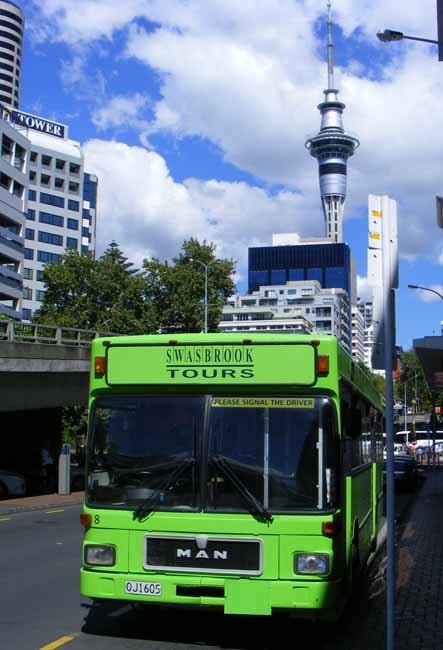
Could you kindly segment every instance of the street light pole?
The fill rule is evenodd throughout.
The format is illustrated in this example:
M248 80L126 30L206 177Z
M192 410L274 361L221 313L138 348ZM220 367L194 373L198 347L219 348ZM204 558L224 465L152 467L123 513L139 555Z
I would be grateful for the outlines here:
M411 36L407 35L400 31L386 29L382 32L378 32L377 36L380 41L385 42L397 41L405 39L417 41L439 45L443 45L443 42L438 40L424 38Z
M413 284L408 284L408 288L422 290L429 291L436 294L438 296L442 299L443 299L443 295L437 291L433 289L417 285Z
M189 258L192 263L197 263L203 266L205 274L205 282L204 305L204 332L207 333L208 331L208 275L209 267L213 264L219 260L215 260L207 264L197 259L193 258Z

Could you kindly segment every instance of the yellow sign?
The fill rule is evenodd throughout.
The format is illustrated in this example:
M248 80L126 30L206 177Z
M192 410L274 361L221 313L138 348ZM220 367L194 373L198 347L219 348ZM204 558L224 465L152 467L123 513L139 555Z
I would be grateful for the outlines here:
M212 407L235 408L313 408L315 400L311 398L304 398L296 397L292 398L272 397L221 397L212 399Z

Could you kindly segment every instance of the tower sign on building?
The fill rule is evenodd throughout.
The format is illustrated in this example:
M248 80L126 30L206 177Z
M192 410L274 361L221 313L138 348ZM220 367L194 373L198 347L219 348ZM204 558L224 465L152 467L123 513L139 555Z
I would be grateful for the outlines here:
M326 225L326 236L335 242L339 243L343 242L343 214L346 195L347 160L354 152L359 145L359 140L354 136L344 132L342 116L345 105L338 100L338 91L335 87L334 76L331 5L328 1L328 39L327 43L328 59L328 88L324 90L325 100L317 106L321 114L321 124L319 133L308 138L305 145L313 157L318 159L320 190Z

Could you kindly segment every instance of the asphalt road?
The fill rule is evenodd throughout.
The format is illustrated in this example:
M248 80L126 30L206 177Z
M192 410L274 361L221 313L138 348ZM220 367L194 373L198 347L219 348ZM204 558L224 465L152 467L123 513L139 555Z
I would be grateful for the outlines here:
M384 647L376 641L383 632L376 629L376 610L384 607L384 597L380 582L383 560L381 555L363 580L359 597L354 599L340 624L332 626L292 620L285 617L228 617L218 613L138 606L134 607L123 602L97 606L79 594L79 575L82 529L79 523L80 506L71 506L44 511L24 512L0 518L0 576L1 596L0 619L0 650L54 650L58 648L69 650L183 650L187 649L200 650L286 650L295 646L299 650L334 650L357 649L356 634L361 636L362 625L373 638L372 645L362 645L364 649ZM410 495L402 495L397 500L398 510L404 509L410 499ZM369 600L372 619L367 618Z

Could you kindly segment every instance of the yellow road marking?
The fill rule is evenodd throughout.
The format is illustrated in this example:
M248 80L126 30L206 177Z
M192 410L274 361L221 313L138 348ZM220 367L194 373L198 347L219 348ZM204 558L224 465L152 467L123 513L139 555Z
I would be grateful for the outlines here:
M62 512L65 510L63 509L55 509L53 510L45 511L45 514L51 514L55 513Z
M12 518L8 517L4 517L6 518L0 518L0 521L8 521Z
M43 646L38 649L40 650L54 650L67 643L70 641L74 640L75 636L69 635L70 636L65 636L61 637L53 642Z

